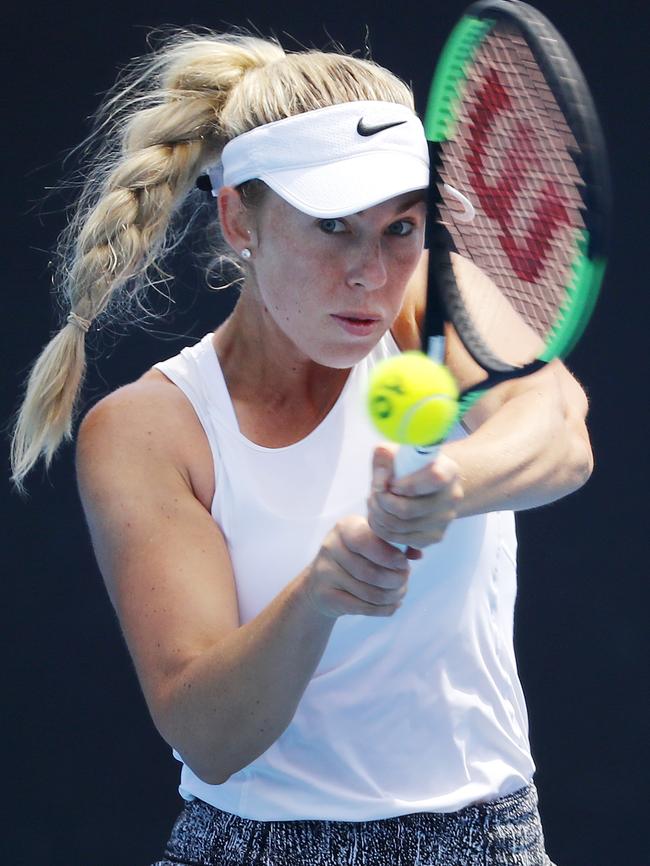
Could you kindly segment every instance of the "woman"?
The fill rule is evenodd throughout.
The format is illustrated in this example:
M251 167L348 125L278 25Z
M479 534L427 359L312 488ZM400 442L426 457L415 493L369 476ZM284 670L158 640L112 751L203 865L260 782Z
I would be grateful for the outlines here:
M241 295L232 316L198 342L102 400L83 419L76 444L79 487L99 565L122 626L152 718L182 766L180 790L186 801L158 866L169 863L236 864L547 864L535 790L525 707L513 653L512 622L516 585L513 511L549 502L579 488L592 470L584 393L560 362L530 377L493 388L454 431L435 463L399 481L392 475L394 449L381 443L364 416L363 399L368 373L380 358L418 346L426 267L422 252L428 172L426 144L409 89L385 69L355 58L312 51L286 55L276 43L243 36L180 34L154 56L136 82L150 82L149 104L129 86L109 102L106 117L120 128L120 151L99 165L70 232L75 247L66 282L71 309L65 326L44 351L33 370L14 438L14 478L18 486L41 453L49 460L69 427L83 372L84 334L101 313L106 319L125 285L132 289L161 254L171 219L199 177L208 172L225 242L244 270ZM450 330L446 361L462 387L478 377L473 363ZM457 275L470 291L477 272L457 256Z

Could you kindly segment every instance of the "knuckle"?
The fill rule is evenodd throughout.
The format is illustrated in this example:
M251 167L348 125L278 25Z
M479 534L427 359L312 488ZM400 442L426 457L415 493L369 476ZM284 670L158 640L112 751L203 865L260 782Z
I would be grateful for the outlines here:
M335 533L331 532L325 538L317 555L315 560L317 564L323 562L331 561L334 557L333 552L337 545L337 538Z

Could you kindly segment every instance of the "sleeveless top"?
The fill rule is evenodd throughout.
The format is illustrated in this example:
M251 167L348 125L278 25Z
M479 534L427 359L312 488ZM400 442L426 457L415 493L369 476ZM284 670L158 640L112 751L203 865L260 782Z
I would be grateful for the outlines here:
M425 548L423 559L413 562L404 603L391 618L343 615L336 622L325 650L287 729L261 756L218 786L200 780L175 749L172 754L183 764L179 792L187 800L198 798L224 811L255 820L315 820L366 821L417 812L448 812L509 794L531 783L535 769L528 740L528 720L513 649L513 619L516 590L516 539L513 512L495 512L454 520L441 543ZM232 561L242 625L256 617L315 557L326 534L343 515L364 514L370 485L372 450L381 440L366 416L365 397L369 371L380 360L399 351L390 333L352 370L334 408L307 437L287 447L267 448L253 443L242 435L209 332L199 343L154 366L185 393L206 433L214 460L216 491L210 512L224 534ZM457 425L450 438L461 438L467 434Z

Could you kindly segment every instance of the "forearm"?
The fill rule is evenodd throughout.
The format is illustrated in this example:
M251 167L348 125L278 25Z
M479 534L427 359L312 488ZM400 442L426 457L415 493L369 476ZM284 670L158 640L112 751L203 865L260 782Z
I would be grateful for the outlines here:
M307 685L323 654L336 619L319 614L306 599L302 574L293 581L254 619L227 635L185 668L168 695L169 720L165 735L192 769L206 782L218 784L249 764L272 745L289 725Z
M574 491L586 482L592 470L591 450L581 419L567 415L562 403L544 391L528 390L507 401L473 433L465 439L447 443L442 451L458 464L464 496L458 507L458 517L498 510L522 510L549 503Z

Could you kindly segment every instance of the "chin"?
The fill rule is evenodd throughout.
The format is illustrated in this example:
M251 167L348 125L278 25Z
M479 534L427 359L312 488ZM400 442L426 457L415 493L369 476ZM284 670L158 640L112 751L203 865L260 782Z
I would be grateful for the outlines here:
M312 348L311 357L315 362L329 368L336 369L349 369L357 364L369 355L380 341L376 339L370 343L335 347L329 348L325 348L320 352L315 354Z

